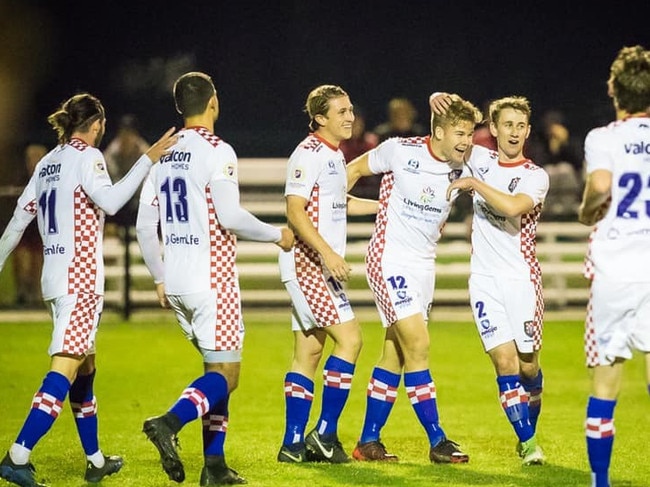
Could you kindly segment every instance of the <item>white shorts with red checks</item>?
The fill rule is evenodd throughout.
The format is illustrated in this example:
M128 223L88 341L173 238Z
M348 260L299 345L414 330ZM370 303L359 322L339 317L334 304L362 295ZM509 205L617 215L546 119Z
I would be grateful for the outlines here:
M191 341L203 356L206 363L240 362L244 338L244 326L241 313L241 306L239 296L239 289L220 293L215 290L184 295L167 295L170 305L175 312L179 324L186 338Z
M433 298L435 286L435 267L425 267L421 268L407 267L393 263L384 263L379 266L372 266L372 270L367 270L368 283L373 293L375 302L383 325L386 328L399 320L421 313L425 321L428 321L428 316Z
M50 356L57 354L68 354L78 356L95 354L95 338L103 306L103 296L94 294L69 294L46 301L53 320L54 329L48 352Z
M293 279L284 283L286 289L290 296L292 305L292 331L304 331L344 323L356 319L349 300L341 283L332 278L326 279L324 275L319 281L318 285L305 286L301 287L298 279Z
M585 339L586 362L589 367L600 365L606 366L612 364L616 358L631 359L634 350L646 353L650 352L650 283L640 283L606 282L596 276L592 282L586 322Z
M528 279L521 280L504 277L497 277L473 274L469 278L469 293L474 320L485 350L489 351L499 345L509 342L514 341L520 353L531 353L541 348L543 319L543 301L541 297L541 289Z

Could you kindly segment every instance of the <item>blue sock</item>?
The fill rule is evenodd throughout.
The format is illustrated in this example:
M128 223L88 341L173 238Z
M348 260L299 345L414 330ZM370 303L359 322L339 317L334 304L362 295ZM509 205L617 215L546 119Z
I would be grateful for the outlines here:
M538 419L541 411L543 386L543 374L540 368L536 377L530 380L522 376L520 379L521 384L529 396L528 402L529 418L530 423L533 429L533 433L535 433Z
M220 373L214 372L209 372L198 378L184 390L180 397L172 407L169 412L174 414L180 420L180 428L191 421L203 416L210 410L212 406L225 397L228 393L228 387L226 379Z
M229 395L216 403L214 407L203 417L203 444L204 456L215 455L224 456L224 444L228 425L229 413L228 405L229 401Z
M324 436L325 440L329 440L336 437L338 425L338 421L349 395L355 365L339 358L335 356L330 356L324 365L323 374L323 393L320 418L317 423L317 429L319 434Z
M499 388L500 401L503 409L515 432L520 442L525 442L534 436L534 432L529 420L529 412L528 408L527 395L520 383L518 375L509 375L507 376L499 376L496 378Z
M312 380L298 373L290 372L286 374L284 384L286 413L285 426L285 431L283 441L283 445L290 445L304 442L304 433L308 420L313 400L314 388L314 384Z
M366 410L362 432L359 442L364 443L380 440L380 433L387 420L391 410L397 397L397 390L401 376L397 374L375 367L373 371L368 385L367 392Z
M40 389L34 396L30 411L20 432L15 442L30 450L32 450L36 444L49 430L58 416L62 408L63 403L70 388L70 384L67 378L58 372L50 371L45 377Z
M69 395L69 400L82 446L86 455L89 456L99 451L98 432L97 405L93 390L93 385L96 371L88 375L78 375L70 388Z
M609 469L613 446L615 432L613 416L616 404L616 400L607 400L590 397L587 406L586 435L588 457L592 472L595 487L609 487Z
M404 383L407 394L418 418L426 432L431 446L435 446L445 438L445 434L439 424L439 417L437 408L436 393L435 385L428 370L412 372L404 373Z

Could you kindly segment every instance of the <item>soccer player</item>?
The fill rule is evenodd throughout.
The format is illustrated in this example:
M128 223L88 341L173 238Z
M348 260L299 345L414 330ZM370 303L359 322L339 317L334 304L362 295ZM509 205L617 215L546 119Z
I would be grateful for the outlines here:
M456 189L473 193L472 244L469 285L470 300L475 323L484 348L496 371L499 398L503 409L518 438L517 451L525 466L543 464L544 456L535 436L538 416L540 412L543 377L539 362L542 338L543 316L542 278L540 266L536 256L536 229L542 206L549 187L549 178L546 172L524 156L523 149L531 129L530 123L531 109L527 99L518 95L494 100L489 107L489 129L497 143L497 152L478 145L472 147L468 163L473 175L453 182L446 192L450 198ZM444 103L449 101L448 95L441 93L431 97L432 110L444 109Z
M51 357L50 369L33 399L30 411L16 440L0 464L0 477L23 487L43 485L35 481L35 469L29 460L32 449L54 424L68 395L80 439L87 458L85 481L95 482L122 469L123 461L120 456L105 456L98 445L97 402L93 390L95 375L95 338L103 305L104 279L102 244L105 213L113 215L132 197L152 166L175 140L172 127L139 159L128 174L115 185L111 183L103 156L98 147L105 131L106 116L101 101L89 93L80 93L67 100L47 119L58 135L58 145L39 161L27 185L18 200L15 211L0 240L0 271L28 225L36 217L43 246L44 262L41 281L43 298L53 318L53 332L48 352Z
M638 45L621 48L611 67L607 87L616 111L616 121L589 131L584 142L587 180L578 217L584 225L596 225L590 237L584 275L592 281L586 320L585 346L587 366L592 370L591 390L586 413L586 440L593 487L610 487L609 470L614 438L614 410L621 387L624 362L631 358L634 349L644 353L650 383L650 205L650 166L648 160L650 144L650 51Z
M224 441L229 419L228 404L230 395L238 385L244 333L236 259L236 238L275 243L284 250L292 248L294 237L289 227L277 228L262 222L240 206L236 153L231 146L214 134L214 126L219 114L219 104L214 84L207 74L190 71L176 80L173 91L176 108L183 118L184 127L178 134L178 141L149 175L142 188L136 225L138 241L146 264L152 274L161 305L173 309L182 331L200 353L205 372L185 388L176 402L164 415L150 418L144 422L143 431L159 451L163 468L171 480L181 483L185 477L184 468L177 451L177 433L189 422L202 418L203 424L204 465L201 472L200 485L242 484L247 482L226 465L224 454ZM164 250L164 262L160 251L159 226Z
M429 368L429 338L427 323L434 292L436 246L452 205L446 198L447 189L452 181L465 174L464 155L471 143L475 125L481 118L480 112L475 106L456 95L444 115L433 114L431 120L431 134L425 137L391 138L350 163L347 169L348 187L352 188L360 177L383 173L380 189L379 209L366 257L366 274L384 327L386 331L382 355L373 371L368 385L366 413L361 436L352 456L358 460L397 461L397 456L388 452L380 440L380 433L393 406L402 373L406 390L416 415L426 432L430 445L429 460L438 463L467 463L469 458L456 443L449 439L440 425L435 386Z
M345 260L347 214L375 214L378 202L347 196L346 162L339 143L351 137L354 118L353 107L347 93L340 86L322 85L309 92L304 109L310 117L309 127L312 132L296 147L288 162L285 192L287 218L298 239L292 252L280 254L279 263L282 280L291 298L294 346L291 370L286 374L284 384L286 411L286 419L283 443L277 457L279 462L298 463L308 460L335 463L344 463L350 461L337 436L338 421L348 397L356 363L362 344L361 330L343 286L350 273L350 267ZM320 416L314 429L304 437L314 394L314 376L328 336L334 341L332 352L325 362L323 370L324 383Z

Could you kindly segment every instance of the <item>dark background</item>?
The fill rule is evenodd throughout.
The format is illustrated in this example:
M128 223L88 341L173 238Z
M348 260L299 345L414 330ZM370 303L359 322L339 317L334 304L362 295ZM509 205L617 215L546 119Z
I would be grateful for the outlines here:
M104 1L92 2L11 0L0 3L0 32L4 32L0 60L14 59L0 68L9 69L13 80L3 97L21 93L20 107L2 130L14 130L12 142L5 146L5 160L20 159L20 145L34 139L53 145L56 138L44 119L59 103L78 91L90 91L103 101L108 114L106 145L121 114L129 112L139 116L144 134L151 142L169 126L181 124L172 106L171 85L186 70L201 70L213 76L223 110L215 131L234 146L240 157L286 157L307 131L307 117L301 112L308 90L321 83L341 84L349 93L353 102L364 109L371 127L384 121L386 104L392 96L408 96L417 106L420 122L428 123L428 95L435 90L457 92L480 107L488 99L514 94L526 95L533 103L533 127L545 110L561 109L573 134L582 138L588 129L612 119L614 115L605 85L611 63L622 45L640 44L650 47L650 1L620 1L596 7L594 2L564 1L380 1L179 1Z

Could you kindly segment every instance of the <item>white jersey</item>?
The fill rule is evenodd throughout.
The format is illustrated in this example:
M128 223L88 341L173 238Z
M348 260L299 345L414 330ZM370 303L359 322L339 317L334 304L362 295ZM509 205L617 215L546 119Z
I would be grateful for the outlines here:
M460 177L470 175L466 167L454 169L448 164L435 158L430 149L430 136L426 137L390 138L369 152L369 168L375 174L384 173L380 187L379 206L366 260L372 262L386 262L423 268L434 269L437 244L443 227L451 210L456 193L450 202L446 200L447 189L451 182Z
M315 134L310 134L298 145L291 155L288 162L284 196L295 195L305 198L308 202L306 210L311 221L321 236L335 252L341 256L345 256L347 229L347 186L346 163L342 151ZM296 278L299 273L309 274L315 271L322 274L320 257L297 236L295 247L289 252L281 252L279 259L281 278L283 282Z
M650 282L650 117L631 117L591 130L586 137L584 145L587 175L596 170L606 170L612 173L611 204L604 218L598 222L591 235L585 275L590 278L603 277L611 281L626 282Z
M142 188L139 203L158 207L162 240L164 251L164 275L165 293L172 295L184 295L208 291L212 289L234 286L237 280L236 257L236 236L220 224L213 204L210 186L211 181L228 180L237 186L237 157L231 146L204 127L193 127L178 131L178 141L151 171Z
M472 244L471 269L472 274L530 279L541 284L541 272L536 253L536 229L542 206L549 188L549 178L547 172L527 159L514 163L499 162L497 152L475 145L468 163L474 176L497 190L509 194L525 194L532 199L534 207L531 212L515 217L507 217L493 208L476 191L473 198Z
M69 294L104 294L104 269L102 243L105 214L101 207L117 211L133 194L151 166L149 159L145 156L139 160L122 184L113 186L107 171L103 155L99 150L76 138L68 143L57 147L51 151L38 163L28 184L18 200L18 206L36 216L43 245L44 261L41 282L43 297L47 300Z

